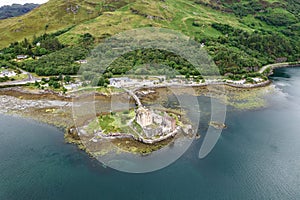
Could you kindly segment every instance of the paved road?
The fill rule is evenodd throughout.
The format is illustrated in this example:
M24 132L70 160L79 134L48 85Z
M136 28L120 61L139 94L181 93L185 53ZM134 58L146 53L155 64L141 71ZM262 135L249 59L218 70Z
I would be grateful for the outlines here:
M288 62L284 62L286 63L277 63L264 66L259 70L259 73L263 73L266 69L271 68L273 69L281 67L285 67L294 66L292 65ZM300 63L299 61L298 64L296 62L295 65L299 65Z
M0 86L5 86L20 85L25 85L29 83L34 83L35 81L39 81L39 79L35 78L32 74L21 69L20 70L23 74L27 74L28 78L23 80L12 81L4 82L0 83Z
M131 90L125 88L121 88L124 89L128 94L129 92L129 95L133 97L135 100L138 106L138 107L142 107L142 104L140 100L136 94Z

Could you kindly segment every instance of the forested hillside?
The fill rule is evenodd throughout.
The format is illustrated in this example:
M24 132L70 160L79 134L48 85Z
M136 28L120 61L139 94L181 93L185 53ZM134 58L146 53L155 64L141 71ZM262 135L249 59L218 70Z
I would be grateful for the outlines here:
M109 0L98 1L94 0L71 0L67 1L59 0L50 0L50 1L29 13L20 17L0 21L0 35L3 50L0 56L2 65L17 65L24 69L41 75L76 74L80 65L74 61L87 58L90 50L106 38L126 30L145 27L160 27L172 29L180 32L203 44L205 48L212 57L223 75L229 75L236 80L246 76L254 76L259 68L267 64L286 61L290 62L299 60L300 56L300 4L298 0L242 0L238 1L224 0L128 0L121 1ZM186 76L199 76L186 61L169 53L149 49L142 52L132 52L116 60L109 68L108 74L121 74L134 67L136 63L147 63L150 59L170 66ZM40 59L32 59L16 63L10 60L20 54L26 54L33 58L40 57Z

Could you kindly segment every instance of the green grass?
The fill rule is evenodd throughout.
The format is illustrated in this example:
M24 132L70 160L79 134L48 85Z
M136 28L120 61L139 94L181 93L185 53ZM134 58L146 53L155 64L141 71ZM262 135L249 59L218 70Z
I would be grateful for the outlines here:
M123 92L124 92L124 90L120 88L112 87L99 87L95 89L97 90L95 91L100 92L106 94L118 93Z
M138 133L142 133L143 131L142 126L141 128L140 124L138 124L135 120L132 125L133 125L133 127Z
M135 116L135 111L132 109L128 111L118 112L110 114L103 115L98 118L98 124L95 124L94 120L91 124L91 127L96 130L100 127L106 134L111 133L121 132L122 133L133 133L132 129L128 126L129 121L133 119Z
M13 78L15 80L23 80L29 77L28 76L27 74L19 74L10 78Z
M189 1L179 0L166 0L165 2L157 1L146 1L136 0L136 1L125 6L113 12L104 12L103 15L80 24L68 32L59 37L63 43L68 44L78 40L80 35L88 32L96 37L97 41L101 41L107 35L114 35L120 32L136 28L154 26L168 28L180 31L192 37L201 35L204 37L211 37L215 38L221 35L223 35L211 27L211 23L225 23L231 26L249 31L253 31L253 29L232 14L224 13L215 10L211 8L195 4ZM152 16L162 18L160 19L150 19L145 16ZM193 26L194 21L199 22L200 26ZM132 10L137 11L137 14L133 13Z
M94 91L108 95L111 95L113 93L117 93L124 92L124 90L120 88L110 87L81 87L78 91L79 93L79 91L83 92Z
M100 117L99 118L99 124L101 128L104 132L105 133L110 133L117 132L119 131L118 127L117 127L112 123L115 121L114 118L109 115L105 115Z

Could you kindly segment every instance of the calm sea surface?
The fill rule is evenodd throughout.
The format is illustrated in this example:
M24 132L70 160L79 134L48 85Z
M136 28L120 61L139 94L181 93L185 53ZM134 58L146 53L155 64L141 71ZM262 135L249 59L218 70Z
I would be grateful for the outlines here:
M121 200L161 200L238 199L276 199L280 200L293 199L300 199L300 69L296 68L278 69L272 78L279 91L269 99L269 107L253 111L240 111L229 108L226 121L228 128L224 130L222 135L212 152L206 158L201 160L197 158L202 139L197 140L183 156L173 164L162 170L146 174L129 174L120 172L104 167L96 161L89 158L85 153L80 151L74 145L65 145L62 131L50 126L29 120L15 117L0 115L0 200L40 200L44 199L67 200L84 200L95 199L108 200L112 199Z

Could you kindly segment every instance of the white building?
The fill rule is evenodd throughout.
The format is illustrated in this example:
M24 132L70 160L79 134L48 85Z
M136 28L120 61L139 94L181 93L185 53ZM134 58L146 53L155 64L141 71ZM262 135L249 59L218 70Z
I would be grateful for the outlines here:
M109 79L110 83L110 85L114 86L119 87L131 84L132 82L132 80L130 78L126 77L123 77L119 78L111 78Z
M77 60L79 61L74 61L79 64L85 64L89 62L86 60Z
M0 73L0 77L6 77L4 76L8 77L12 77L17 75L18 74L13 71L9 71L5 70Z
M26 59L29 57L26 55L17 55L17 59L19 60Z

